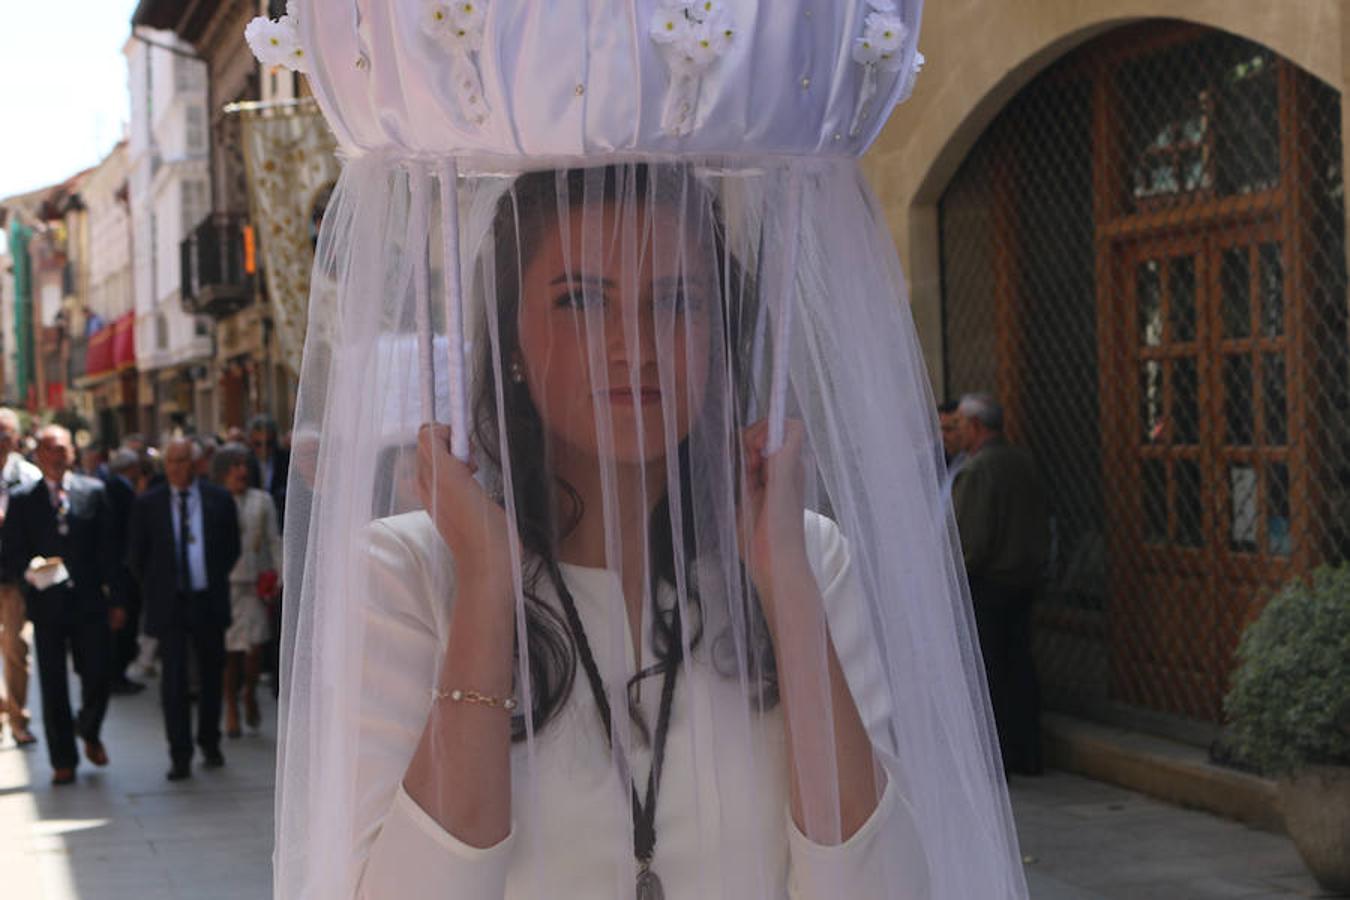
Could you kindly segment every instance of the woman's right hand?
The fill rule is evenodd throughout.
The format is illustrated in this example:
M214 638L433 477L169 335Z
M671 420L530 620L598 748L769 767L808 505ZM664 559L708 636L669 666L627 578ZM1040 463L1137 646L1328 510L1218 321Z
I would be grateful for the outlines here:
M503 507L491 498L474 477L477 466L457 460L450 451L451 427L440 424L423 424L418 432L417 483L418 496L452 555L458 582L474 587L473 593L510 594L512 581L512 568L509 527Z

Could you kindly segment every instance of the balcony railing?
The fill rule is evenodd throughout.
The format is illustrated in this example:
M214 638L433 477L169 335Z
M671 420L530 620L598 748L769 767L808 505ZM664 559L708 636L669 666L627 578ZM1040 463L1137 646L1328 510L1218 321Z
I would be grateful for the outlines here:
M191 314L206 315L218 318L232 314L248 304L254 295L254 272L251 229L244 217L233 215L212 215L195 227L181 245L182 299L184 310Z

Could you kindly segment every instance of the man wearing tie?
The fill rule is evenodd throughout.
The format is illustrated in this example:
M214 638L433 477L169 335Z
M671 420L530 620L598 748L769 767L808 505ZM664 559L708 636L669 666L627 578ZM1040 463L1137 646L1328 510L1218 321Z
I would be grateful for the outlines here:
M167 483L142 494L133 505L128 538L128 567L141 586L145 634L158 639L161 659L161 700L172 765L166 777L174 782L190 776L193 747L188 680L188 648L197 659L200 687L196 741L207 768L219 768L225 761L220 749L220 723L225 646L224 635L230 621L229 574L241 552L236 506L229 492L194 477L202 450L193 440L182 438L171 441L162 455Z
M69 471L76 457L69 431L51 424L39 431L36 457L43 479L20 488L11 496L0 542L0 567L9 580L23 580L29 619L33 622L43 714L54 785L73 783L78 759L76 736L83 740L86 759L98 766L106 766L109 758L99 736L109 697L108 671L111 633L125 624L121 598L116 593L115 526L102 482ZM71 714L67 654L73 657L81 685L81 708L77 717ZM51 561L45 566L29 566L38 557Z

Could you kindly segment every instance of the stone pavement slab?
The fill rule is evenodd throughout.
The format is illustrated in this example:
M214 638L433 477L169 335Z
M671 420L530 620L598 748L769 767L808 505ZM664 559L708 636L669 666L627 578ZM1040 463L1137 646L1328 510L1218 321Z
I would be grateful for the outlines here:
M113 698L104 736L113 763L106 770L82 765L76 785L53 789L44 744L21 751L6 738L0 745L0 871L5 873L3 897L42 900L261 900L270 896L275 705L265 694L263 732L224 743L228 766L215 772L195 768L193 779L175 784L163 780L168 761L154 685L139 696ZM1225 898L1313 898L1321 895L1288 839L1202 813L1170 806L1120 788L1058 771L1039 778L1014 777L1011 794L1033 899L1042 900L1206 900Z
M210 772L195 764L193 778L173 784L163 778L169 764L156 683L141 695L113 697L102 736L112 762L103 770L82 761L75 785L52 787L45 742L19 750L7 736L0 744L0 870L6 873L2 896L30 900L227 900L259 900L270 897L275 704L267 690L260 697L264 718L262 732L223 742L226 768ZM40 721L34 721L34 732L43 738ZM78 682L72 682L72 697L78 696Z
M1056 771L1037 778L1014 777L1010 789L1032 897L1053 900L1224 900L1228 898L1312 898L1325 896L1305 869L1290 839L1199 812L1181 809L1111 785Z

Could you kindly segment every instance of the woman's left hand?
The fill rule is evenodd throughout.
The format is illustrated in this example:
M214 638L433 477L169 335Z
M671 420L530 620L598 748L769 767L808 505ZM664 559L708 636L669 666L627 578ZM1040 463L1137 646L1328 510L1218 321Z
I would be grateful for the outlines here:
M808 570L805 546L804 507L805 470L802 457L805 440L805 429L800 421L788 419L785 423L783 446L775 452L765 456L769 435L768 420L762 420L742 431L744 475L741 508L739 512L741 552L758 592L769 599L774 592L775 578L782 576L796 578Z

